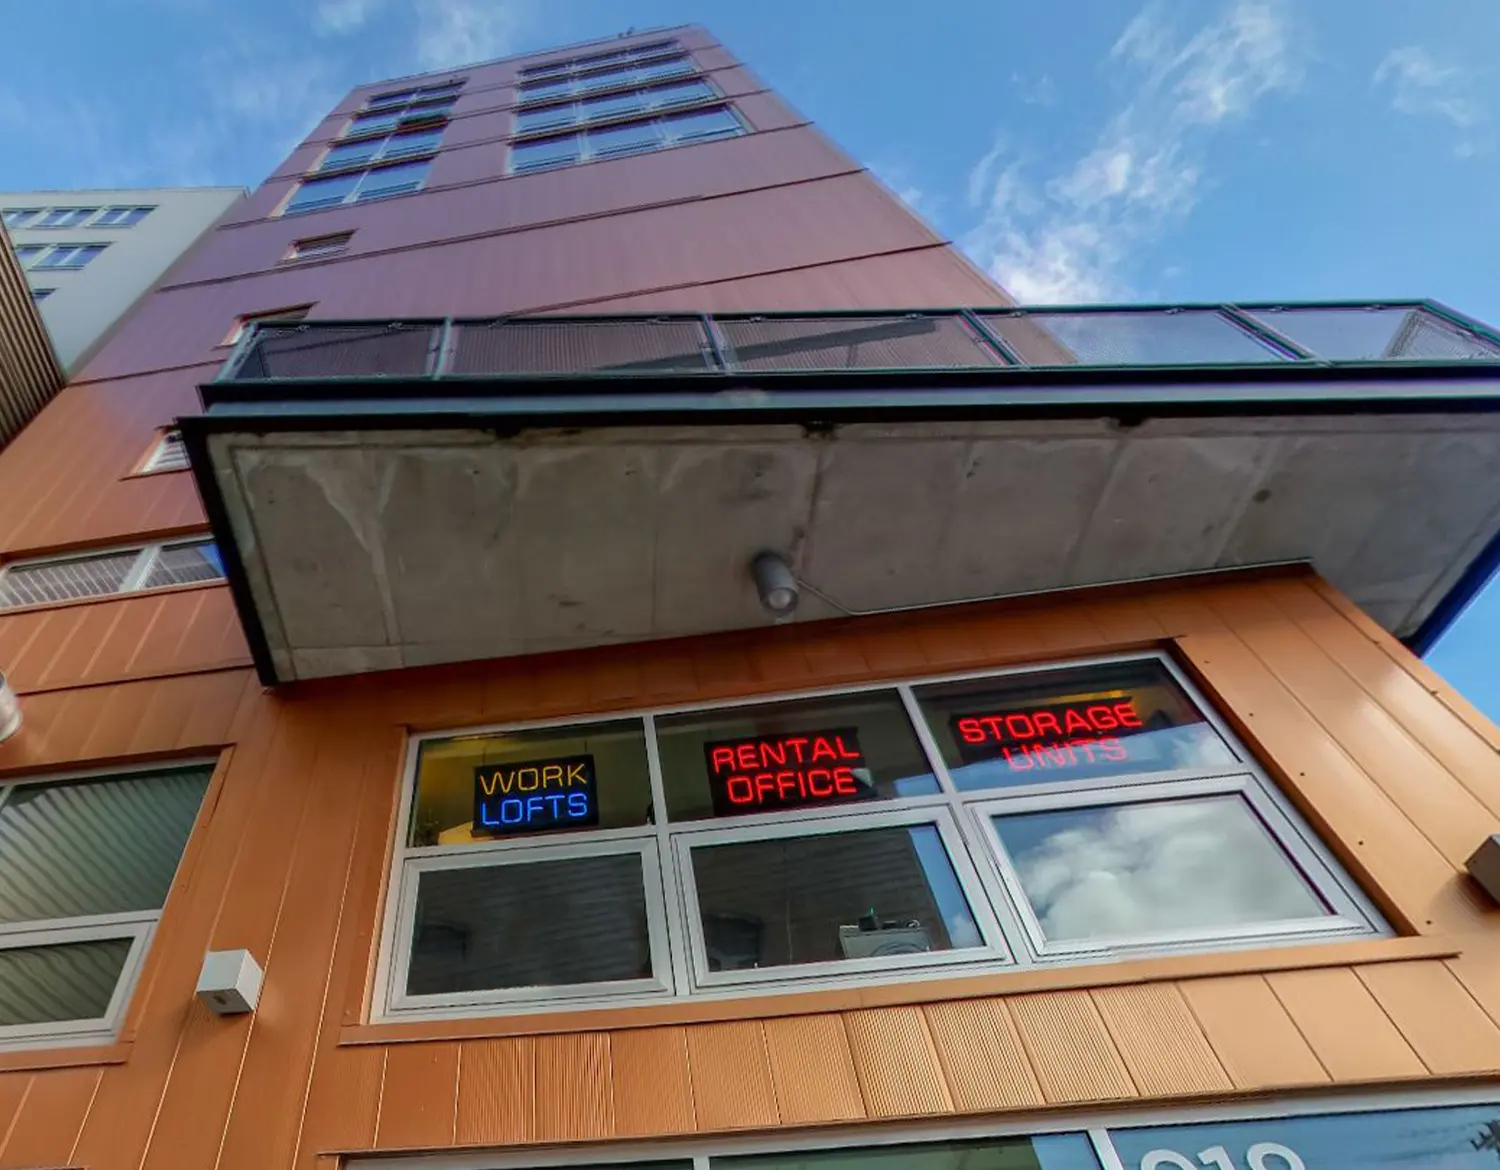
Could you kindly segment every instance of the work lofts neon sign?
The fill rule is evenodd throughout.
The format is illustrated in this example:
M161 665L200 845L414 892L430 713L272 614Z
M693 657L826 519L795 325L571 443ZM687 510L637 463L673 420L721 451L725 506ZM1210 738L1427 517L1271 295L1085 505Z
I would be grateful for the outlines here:
M599 817L593 755L475 766L474 831L501 834L596 825Z

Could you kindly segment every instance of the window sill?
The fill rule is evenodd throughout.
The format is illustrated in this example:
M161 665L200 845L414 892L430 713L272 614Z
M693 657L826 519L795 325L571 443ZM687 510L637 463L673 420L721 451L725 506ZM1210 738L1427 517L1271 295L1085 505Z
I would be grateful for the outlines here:
M1108 963L1039 968L911 983L896 982L831 990L617 1008L594 1008L565 1012L424 1021L347 1024L340 1029L338 1044L346 1046L623 1029L791 1016L1022 993L1124 985L1159 981L1457 957L1463 948L1452 938L1400 937L1173 956Z
M0 1052L0 1072L41 1070L85 1066L126 1064L134 1044L128 1040L107 1045L39 1048Z
M0 608L0 620L13 615L34 613L144 597L154 597L203 589L223 587L227 585L225 577L211 580L145 589L140 589L4 608Z

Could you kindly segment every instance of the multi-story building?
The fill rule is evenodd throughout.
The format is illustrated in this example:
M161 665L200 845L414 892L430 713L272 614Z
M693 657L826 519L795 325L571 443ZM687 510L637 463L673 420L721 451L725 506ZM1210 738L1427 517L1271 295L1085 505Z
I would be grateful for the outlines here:
M54 397L63 384L64 376L49 335L31 295L24 271L15 255L4 227L0 224L0 448L4 445Z
M15 252L26 272L32 298L39 306L59 357L68 372L74 372L119 320L142 298L184 252L246 193L238 187L44 191L0 194L0 217L12 238Z
M363 87L349 94L254 195L203 239L0 459L0 655L24 719L0 753L0 1166L270 1168L752 1164L1260 1170L1489 1166L1500 1137L1500 914L1465 864L1500 827L1500 733L1416 656L1484 581L1500 547L1500 339L1435 304L1019 308L701 29L684 27Z

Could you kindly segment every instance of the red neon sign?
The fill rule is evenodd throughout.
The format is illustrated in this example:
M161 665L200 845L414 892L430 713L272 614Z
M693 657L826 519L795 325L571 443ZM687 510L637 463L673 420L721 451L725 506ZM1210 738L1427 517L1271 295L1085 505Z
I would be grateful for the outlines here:
M1069 768L1098 763L1122 763L1134 760L1140 742L1133 738L1146 728L1131 699L1056 703L992 713L984 712L956 715L951 720L954 737L966 764L1003 758L1013 772L1040 768Z
M777 734L704 744L704 749L715 815L733 815L865 799L876 796L855 728L817 732Z

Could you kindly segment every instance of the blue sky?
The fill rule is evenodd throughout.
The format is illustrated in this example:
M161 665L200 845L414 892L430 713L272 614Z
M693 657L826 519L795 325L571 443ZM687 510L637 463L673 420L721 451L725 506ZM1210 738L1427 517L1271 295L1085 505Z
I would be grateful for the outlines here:
M256 184L354 83L659 25L703 22L756 71L1024 301L1229 300L1430 296L1500 324L1500 75L1491 47L1500 41L1500 3L1483 0L1067 0L959 0L915 6L884 0L333 0L82 0L60 41L55 12L40 4L6 6L6 68L0 76L0 190L119 185ZM1500 718L1500 680L1489 664L1500 640L1500 590L1490 590L1434 653L1433 662L1492 715Z

